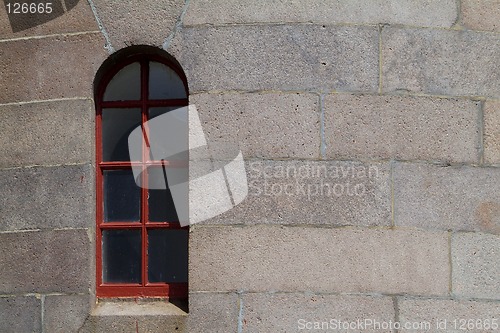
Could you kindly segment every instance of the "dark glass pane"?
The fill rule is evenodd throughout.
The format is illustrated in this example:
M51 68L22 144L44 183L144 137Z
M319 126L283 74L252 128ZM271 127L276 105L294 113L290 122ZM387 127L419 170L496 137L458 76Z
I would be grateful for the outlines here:
M134 129L141 125L141 113L140 109L103 109L102 116L102 141L103 161L129 161L128 136Z
M148 278L149 282L187 282L188 276L188 230L156 229L148 231Z
M109 222L119 221L124 222L140 222L140 187L135 183L132 171L133 170L127 169L125 170L106 170L103 172L104 178L104 221Z
M188 106L183 107L160 107L150 108L148 112L148 123L150 148L150 160L159 161L163 159L168 160L188 160L188 138L189 134L188 123Z
M178 217L176 212L172 194L168 188L168 180L166 183L166 172L160 167L150 167L148 170L148 194L149 216L149 222L179 222Z
M104 95L104 101L138 100L140 99L141 90L140 71L140 63L133 63L126 66L117 73L112 79L106 88Z
M149 99L179 99L187 97L183 81L180 78L171 68L163 64L155 62L150 62L149 67L150 67L149 84Z
M141 230L104 230L102 236L103 283L141 283Z

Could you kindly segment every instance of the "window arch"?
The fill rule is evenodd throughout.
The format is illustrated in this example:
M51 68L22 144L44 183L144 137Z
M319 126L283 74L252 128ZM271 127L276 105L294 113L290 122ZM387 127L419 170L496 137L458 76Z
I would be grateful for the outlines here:
M153 297L186 298L188 291L188 227L181 227L169 189L152 189L137 184L146 184L155 177L163 175L164 168L185 168L188 161L153 160L147 140L142 144L140 157L131 160L128 145L129 134L136 128L141 128L145 138L149 137L148 121L178 108L188 106L188 90L186 78L181 68L171 57L160 55L158 51L151 52L144 52L114 57L104 64L97 82L96 97L96 213L97 217L96 234L96 297ZM134 177L133 168L140 168L140 177Z

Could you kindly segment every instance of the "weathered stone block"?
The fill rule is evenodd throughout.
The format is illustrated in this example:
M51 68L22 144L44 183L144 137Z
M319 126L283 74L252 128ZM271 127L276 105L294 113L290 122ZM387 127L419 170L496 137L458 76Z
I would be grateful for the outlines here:
M484 135L484 162L488 164L500 164L500 101L486 101L484 107L484 128L485 126Z
M0 297L0 331L3 333L14 333L27 332L40 333L42 332L41 321L41 303L40 299L33 297L21 297Z
M92 155L93 149L93 119L94 115L93 106L89 100L70 100L66 101L34 103L16 105L12 104L0 106L0 131L3 137L3 143L0 147L0 167L9 167L13 166L69 164L85 162L90 163L93 159Z
M449 279L448 238L446 232L438 232L391 230L353 229L268 226L261 225L242 227L224 227L194 226L190 235L190 288L194 291L289 291L405 293L423 295L447 295L449 290Z
M376 27L340 27L309 25L273 25L264 26L195 27L183 29L171 50L183 66L187 76L191 92L214 90L304 90L317 89L347 91L378 91L378 31Z
M2 68L2 79L0 83L0 103L23 101L78 97L85 97L92 98L94 94L92 84L96 71L109 54L104 48L105 42L101 33L90 33L81 35L48 37L44 38L9 41L0 43L0 68Z
M384 92L406 91L439 95L470 96L500 96L500 69L497 65L500 61L499 35L466 31L387 28L382 31L383 87Z
M500 31L500 1L496 0L461 0L461 17L463 23L467 28L477 30L496 31L496 32Z
M313 94L291 93L251 93L205 94L190 95L190 103L195 104L199 113L203 128L209 142L213 140L239 143L240 147L245 158L257 157L272 158L319 158L320 136L319 97Z
M238 332L238 318L240 307L239 299L237 294L199 293L191 293L189 296L189 313L187 323L188 332L192 333L199 332Z
M36 292L40 293L57 292L88 292L90 279L94 278L89 274L89 242L86 230L61 230L59 231L46 231L7 233L0 234L0 244L2 248L0 252L0 266L4 269L0 277L0 293L5 294Z
M192 0L190 4L184 21L184 25L211 24L251 23L265 23L288 22L336 24L341 23L370 24L384 23L395 24L404 24L414 26L451 27L457 16L457 7L455 1L451 0L441 1L436 0L423 2L417 2L409 0L392 0L388 1L378 0L372 1L354 0L338 0L334 1L314 0L305 2L298 0L294 0L283 2L272 2L261 0L251 2L240 0L210 0Z
M342 323L366 323L368 319L384 322L394 321L394 311L392 299L388 297L379 297L332 295L296 294L245 294L243 300L243 332L294 332L335 330L344 331ZM363 327L359 327L358 331L367 332L392 332L388 330L377 330L368 325Z
M445 166L422 164L396 163L394 171L394 213L396 226L406 226L429 229L482 231L492 233L500 233L500 169L463 166Z
M479 102L465 100L443 99L420 97L383 96L332 94L325 97L325 129L327 156L339 159L360 159L371 158L375 159L426 160L438 160L475 163L479 162Z
M61 228L82 228L94 226L94 205L93 169L88 165L76 165L70 166L23 168L0 170L0 187L3 193L0 197L0 215L2 219L0 229L5 230Z
M85 320L90 313L90 299L89 295L70 295L62 296L46 296L44 303L44 331L54 333L63 333L78 332L78 329L83 326Z
M498 235L492 235L477 233L460 233L453 235L452 242L452 265L453 269L452 276L452 280L453 294L463 297L493 299L500 300L500 267L498 264L500 257L500 239Z

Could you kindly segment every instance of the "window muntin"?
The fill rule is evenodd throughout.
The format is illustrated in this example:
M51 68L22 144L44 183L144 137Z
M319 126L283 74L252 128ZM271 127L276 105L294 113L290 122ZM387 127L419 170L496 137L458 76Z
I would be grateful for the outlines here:
M152 159L151 147L143 144L142 160L131 161L128 152L128 134L139 125L147 138L154 144L155 131L162 130L155 128L149 129L148 120L177 108L188 105L186 79L182 72L175 64L159 56L146 55L129 58L111 70L101 83L96 96L97 114L96 122L97 198L97 289L97 297L124 297L157 296L175 298L187 298L187 261L188 229L180 227L170 191L137 186L131 168L142 168L140 183L147 184L157 177L164 177L164 168L173 168L187 175L187 155L173 157L176 161Z

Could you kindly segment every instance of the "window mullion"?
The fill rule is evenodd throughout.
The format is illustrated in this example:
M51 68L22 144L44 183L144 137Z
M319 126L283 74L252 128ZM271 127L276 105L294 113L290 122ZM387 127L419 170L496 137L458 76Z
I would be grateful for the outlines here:
M142 151L142 170L141 205L142 240L142 286L146 286L147 282L147 250L148 246L147 241L147 235L146 224L148 213L148 202L147 193L148 195L147 186L148 182L147 175L147 168L146 161L148 160L149 148L149 135L147 125L148 101L149 89L148 85L149 77L149 62L146 60L141 60L141 98L142 104L141 108L142 122L142 129L145 140L142 140L143 144Z

